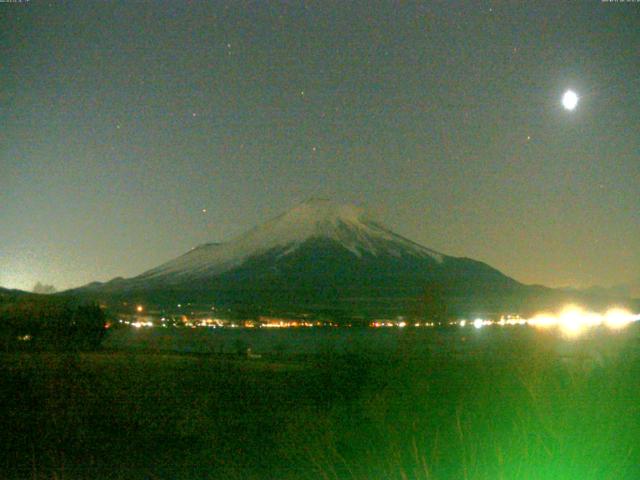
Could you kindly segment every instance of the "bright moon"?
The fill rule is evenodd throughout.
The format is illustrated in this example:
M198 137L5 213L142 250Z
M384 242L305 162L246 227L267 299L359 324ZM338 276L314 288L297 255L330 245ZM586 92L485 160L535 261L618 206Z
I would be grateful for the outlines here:
M570 110L570 111L575 109L578 103L579 99L578 95L572 90L567 90L564 94L562 98L562 103L565 109Z

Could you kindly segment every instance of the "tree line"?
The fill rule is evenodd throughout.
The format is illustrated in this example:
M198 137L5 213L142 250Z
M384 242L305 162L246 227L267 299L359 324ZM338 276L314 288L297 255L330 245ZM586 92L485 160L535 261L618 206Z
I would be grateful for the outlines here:
M1 346L5 351L22 350L92 350L98 348L106 332L107 323L105 312L96 303L82 303L70 298L54 297L29 296L0 303L0 332Z

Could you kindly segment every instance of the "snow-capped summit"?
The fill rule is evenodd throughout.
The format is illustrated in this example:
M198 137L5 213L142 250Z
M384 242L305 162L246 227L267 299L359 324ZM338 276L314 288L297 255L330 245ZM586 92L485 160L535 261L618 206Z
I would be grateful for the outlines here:
M206 244L195 248L182 256L144 273L138 278L147 279L170 275L197 277L219 274L239 266L249 259L268 252L277 252L278 259L294 252L307 241L314 239L329 241L344 248L357 257L367 254L375 256L380 255L429 257L438 262L442 261L442 255L399 236L370 219L362 208L352 205L347 205L324 199L312 199L300 204L279 216L256 227L228 242L219 244Z

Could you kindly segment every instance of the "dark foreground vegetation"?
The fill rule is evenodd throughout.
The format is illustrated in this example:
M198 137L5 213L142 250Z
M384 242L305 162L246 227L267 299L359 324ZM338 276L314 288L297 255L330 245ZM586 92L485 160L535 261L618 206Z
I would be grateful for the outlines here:
M93 350L98 348L104 337L108 325L104 311L96 304L69 297L58 297L23 293L12 295L0 295L0 347L4 352L17 351L52 351Z
M0 393L0 468L4 479L452 479L620 480L640 478L640 371L638 332L628 331L575 342L569 356L558 353L562 342L550 334L534 333L499 339L488 349L456 354L414 355L412 344L420 340L408 333L403 347L386 355L326 353L310 357L245 359L228 356L110 352L96 353L6 353L1 356Z

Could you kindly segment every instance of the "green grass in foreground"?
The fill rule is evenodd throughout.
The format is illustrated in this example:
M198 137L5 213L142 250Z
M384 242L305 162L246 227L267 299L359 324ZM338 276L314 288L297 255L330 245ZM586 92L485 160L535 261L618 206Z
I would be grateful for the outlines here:
M208 356L112 353L79 354L4 354L0 379L0 469L2 478L29 479L201 479L205 478L272 479L478 479L595 480L640 478L640 367L637 338L621 334L605 357L595 358L574 352L569 359L558 356L555 340L540 335L504 342L493 349L464 355L413 356L410 347L384 357L354 353L347 355L325 354L303 362L273 363L266 359L252 362Z

